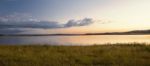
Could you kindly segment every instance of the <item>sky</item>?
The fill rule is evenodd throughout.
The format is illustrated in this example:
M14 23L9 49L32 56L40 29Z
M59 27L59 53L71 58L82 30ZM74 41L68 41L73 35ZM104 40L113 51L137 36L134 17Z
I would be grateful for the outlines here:
M150 29L150 4L150 0L0 0L0 33L9 34L29 34L40 33L44 34L59 33L93 33L112 32L120 32L134 30L143 30Z

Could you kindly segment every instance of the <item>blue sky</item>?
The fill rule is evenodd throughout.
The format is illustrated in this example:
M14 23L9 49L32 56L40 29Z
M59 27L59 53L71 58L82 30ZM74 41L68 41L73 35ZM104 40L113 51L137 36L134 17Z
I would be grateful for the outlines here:
M64 21L68 19L73 19L79 17L77 16L84 17L91 17L89 16L91 15L87 16L90 11L91 9L96 8L98 7L99 9L103 7L103 6L107 4L104 3L107 3L112 0L93 0L95 1L91 0L1 0L0 3L0 14L5 14L3 15L11 14L15 12L20 13L26 13L31 14L31 15L40 19L49 20L55 20L59 21L63 20ZM88 13L86 13L87 11Z
M16 32L31 33L39 32L46 33L76 33L103 32L122 31L137 30L146 29L150 29L150 24L149 20L150 14L150 1L148 0L0 0L0 29L3 33L8 31L10 34L10 31ZM35 32L33 30L34 28Z

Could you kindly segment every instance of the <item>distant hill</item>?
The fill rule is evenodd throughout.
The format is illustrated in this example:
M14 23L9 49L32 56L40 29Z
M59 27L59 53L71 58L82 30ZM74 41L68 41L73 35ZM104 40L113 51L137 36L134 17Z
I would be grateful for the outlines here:
M113 32L99 33L93 33L79 34L0 34L0 36L73 36L86 35L145 35L150 34L150 30L133 30L135 31L121 32Z
M133 30L135 31L122 32L112 32L100 33L88 33L85 35L139 35L150 34L150 30Z

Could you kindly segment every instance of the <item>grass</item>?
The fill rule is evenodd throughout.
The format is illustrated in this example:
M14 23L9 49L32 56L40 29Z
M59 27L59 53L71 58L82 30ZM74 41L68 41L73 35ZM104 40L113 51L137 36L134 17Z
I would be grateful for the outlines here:
M134 43L136 44L123 44L107 45L103 45L85 46L57 46L39 45L16 45L11 46L7 45L1 45L0 48L0 66L150 66L150 45L138 44Z

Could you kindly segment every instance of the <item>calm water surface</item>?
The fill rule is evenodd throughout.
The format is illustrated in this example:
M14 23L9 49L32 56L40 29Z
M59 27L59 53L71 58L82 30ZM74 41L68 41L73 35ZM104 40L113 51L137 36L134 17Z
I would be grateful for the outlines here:
M88 45L99 44L114 43L126 43L135 42L144 43L142 42L146 43L150 43L150 35L92 35L90 36L20 36L14 37L16 36L6 37L0 37L0 44L42 44L57 45Z

